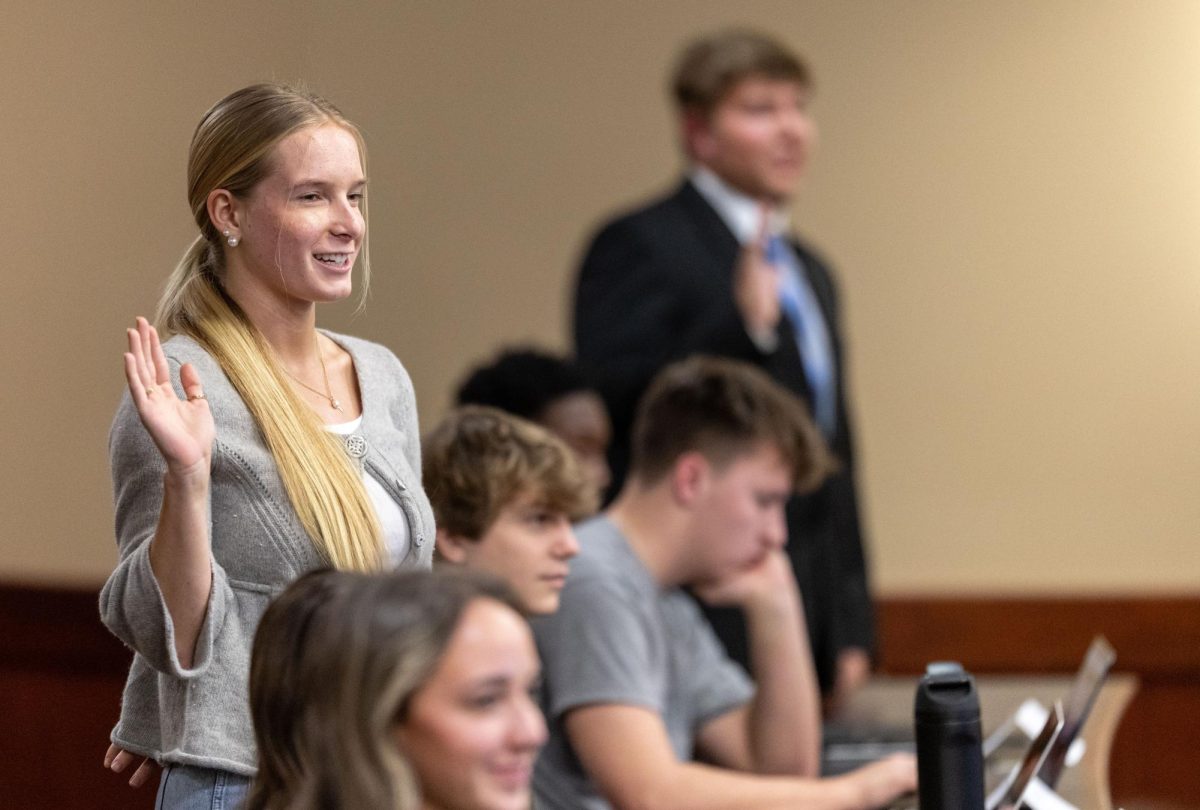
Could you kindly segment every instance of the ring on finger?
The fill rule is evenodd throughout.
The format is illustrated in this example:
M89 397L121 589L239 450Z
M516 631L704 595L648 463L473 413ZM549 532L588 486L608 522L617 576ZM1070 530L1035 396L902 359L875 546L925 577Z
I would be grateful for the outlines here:
M205 400L206 396L202 393L198 393L196 394L192 394L187 397L188 401L201 400Z
M156 389L151 388L147 387L145 390L146 395L148 396L156 392Z

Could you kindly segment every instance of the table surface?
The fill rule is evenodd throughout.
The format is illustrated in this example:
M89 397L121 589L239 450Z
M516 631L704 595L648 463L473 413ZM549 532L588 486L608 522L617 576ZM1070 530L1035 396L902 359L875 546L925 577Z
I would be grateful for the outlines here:
M1124 711L1139 686L1135 675L1111 674L1107 679L1082 730L1082 737L1086 742L1086 750L1079 764L1065 770L1057 788L1060 795L1082 810L1113 810L1108 775L1111 746ZM1048 708L1057 700L1064 699L1073 679L1069 676L1026 675L1004 676L975 676L980 698L982 728L985 737L1004 722L1026 699L1035 698ZM919 677L877 676L857 694L838 720L850 727L880 725L892 726L911 725L914 696Z

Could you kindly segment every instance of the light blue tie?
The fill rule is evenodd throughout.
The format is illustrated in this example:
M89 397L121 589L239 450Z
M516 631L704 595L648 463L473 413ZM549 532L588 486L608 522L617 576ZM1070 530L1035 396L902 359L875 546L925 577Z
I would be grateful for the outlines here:
M835 363L829 331L819 304L805 274L799 257L781 236L774 236L767 242L766 259L780 271L780 303L782 311L793 325L794 335L812 395L814 418L825 436L831 438L837 428Z

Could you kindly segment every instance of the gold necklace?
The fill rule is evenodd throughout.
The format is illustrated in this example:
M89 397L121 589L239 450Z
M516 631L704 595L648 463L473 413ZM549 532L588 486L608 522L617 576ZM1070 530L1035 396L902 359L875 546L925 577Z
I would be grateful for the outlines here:
M320 348L319 343L319 338L314 334L314 340L318 358L321 367L326 390L323 392L310 386L293 375L284 367L281 365L285 374L295 382L304 388L325 398L329 401L331 408L339 412L343 411L340 401L333 396L326 368Z

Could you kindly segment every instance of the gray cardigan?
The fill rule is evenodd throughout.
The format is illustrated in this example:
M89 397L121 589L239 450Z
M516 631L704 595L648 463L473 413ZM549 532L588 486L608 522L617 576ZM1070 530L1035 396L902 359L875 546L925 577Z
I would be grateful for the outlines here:
M190 361L198 370L216 426L209 499L213 588L190 670L182 668L175 652L172 623L149 563L149 547L160 513L165 463L141 422L127 391L118 409L109 437L119 563L100 593L100 614L107 627L135 652L112 742L163 763L193 764L252 776L256 769L256 753L247 697L250 650L255 630L269 600L299 575L323 564L291 506L273 460L247 408L214 359L190 338L175 336L164 345L177 392L181 392L178 375L181 364ZM430 567L435 534L433 514L421 485L419 431L412 382L396 357L382 346L354 338L326 333L353 356L363 404L362 427L346 441L348 451L399 503L409 523L410 549L402 567Z

